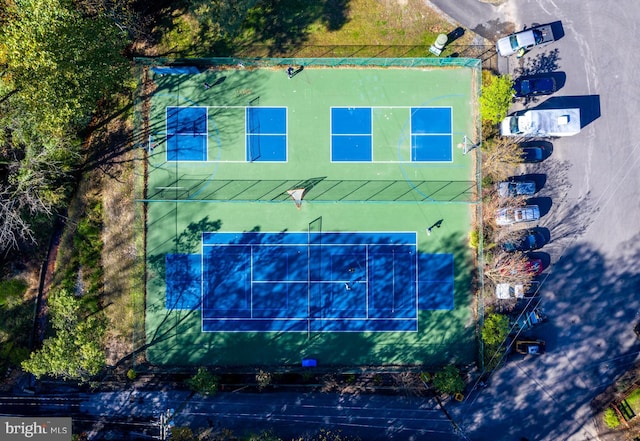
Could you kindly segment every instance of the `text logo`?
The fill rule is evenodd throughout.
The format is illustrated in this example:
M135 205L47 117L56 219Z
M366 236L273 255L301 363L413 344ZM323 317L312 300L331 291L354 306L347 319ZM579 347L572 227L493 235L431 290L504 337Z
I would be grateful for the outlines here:
M72 437L72 418L66 418L21 417L0 417L0 441L19 440L36 440L59 441L71 441Z

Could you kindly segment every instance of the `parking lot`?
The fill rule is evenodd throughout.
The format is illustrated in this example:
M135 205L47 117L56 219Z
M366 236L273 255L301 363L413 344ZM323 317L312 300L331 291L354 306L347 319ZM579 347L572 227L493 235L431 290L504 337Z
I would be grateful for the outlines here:
M470 439L584 440L596 439L595 417L590 406L591 400L636 361L639 352L632 326L638 319L637 287L640 280L636 267L640 257L638 226L640 207L637 196L640 146L639 128L635 121L638 109L637 88L632 78L640 64L633 54L633 41L627 37L640 15L640 4L632 1L539 1L508 1L497 7L469 0L469 14L458 4L451 10L441 2L434 2L465 25L494 39L501 31L560 21L564 34L560 40L544 48L532 50L519 61L514 56L502 64L505 73L559 72L566 75L566 82L554 95L527 102L526 108L549 105L558 108L577 103L596 117L576 136L554 139L552 155L540 164L522 166L519 172L545 175L546 181L536 198L547 198L549 209L538 225L549 230L551 241L540 250L549 255L548 275L541 288L541 300L550 321L537 329L537 335L547 341L547 354L539 356L517 356L490 379L489 387L453 411Z

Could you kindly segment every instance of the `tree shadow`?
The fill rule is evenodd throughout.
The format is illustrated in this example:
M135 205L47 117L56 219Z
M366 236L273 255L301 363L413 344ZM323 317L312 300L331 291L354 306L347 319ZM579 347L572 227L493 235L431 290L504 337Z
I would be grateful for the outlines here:
M308 40L310 25L319 22L329 30L334 31L340 29L347 21L348 6L349 0L324 0L311 2L304 0L266 0L249 10L241 30L243 35L248 35L248 38L243 38L244 45L249 44L262 43L268 45L268 56L288 51L298 46Z
M171 14L158 14L155 38L159 39L162 34L167 35L174 30L181 31L171 36L180 47L168 48L162 56L170 55L231 56L240 52L248 46L259 44L268 45L268 56L290 51L308 40L310 24L320 24L330 31L339 30L348 20L349 0L319 0L315 1L297 0L244 0L232 2L220 2L213 4L206 0L190 0L184 7ZM189 42L179 36L184 33L195 32ZM194 31L192 23L197 23Z

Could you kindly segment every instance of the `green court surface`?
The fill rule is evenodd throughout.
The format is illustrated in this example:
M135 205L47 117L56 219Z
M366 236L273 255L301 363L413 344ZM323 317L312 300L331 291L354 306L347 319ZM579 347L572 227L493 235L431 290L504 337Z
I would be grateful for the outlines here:
M457 65L431 67L426 60L407 66L346 65L330 66L320 60L291 60L292 65L305 68L288 79L285 63L275 60L270 64L209 62L199 73L175 74L148 69L144 72L152 87L144 130L148 137L148 162L145 191L146 227L147 295L145 316L148 360L155 364L178 365L274 366L299 365L303 358L315 358L321 366L404 365L437 365L450 362L467 363L476 359L474 305L472 289L473 255L467 244L475 203L475 154L464 154L460 145L465 135L473 139L478 132L477 105L480 65L473 60L457 60ZM170 308L167 280L167 256L190 255L197 261L203 252L202 233L225 232L416 232L418 253L453 256L453 308L417 309L417 331L297 332L278 331L204 332L200 301L180 310ZM187 271L183 281L192 296L200 297L201 275ZM353 134L348 124L355 109L364 109L365 123L353 120ZM302 204L297 207L287 190L304 189ZM200 108L186 111L174 118L174 108ZM254 109L268 109L260 118ZM439 221L441 226L425 231ZM430 296L424 289L418 295Z

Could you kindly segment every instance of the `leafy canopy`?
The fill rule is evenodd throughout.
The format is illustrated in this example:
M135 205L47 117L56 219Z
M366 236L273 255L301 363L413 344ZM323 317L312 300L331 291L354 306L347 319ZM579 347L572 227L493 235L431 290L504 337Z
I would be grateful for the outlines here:
M483 82L481 96L479 100L482 119L494 123L498 123L505 118L507 114L512 101L513 91L513 83L509 75L504 75L500 76L491 76Z
M459 369L452 365L447 365L435 374L433 380L433 385L439 392L449 394L454 394L462 392L464 389L464 382L460 375Z
M509 321L507 316L502 314L494 313L489 315L485 318L484 325L482 329L482 338L486 345L497 346L505 340L509 332Z
M45 375L50 375L58 378L85 381L100 371L106 364L105 354L101 344L105 331L105 323L97 316L83 317L79 314L80 308L79 300L66 290L61 290L50 296L50 313L52 325L55 330L55 336L46 339L41 349L32 353L29 359L23 362L22 366L24 370L31 373L38 378Z

